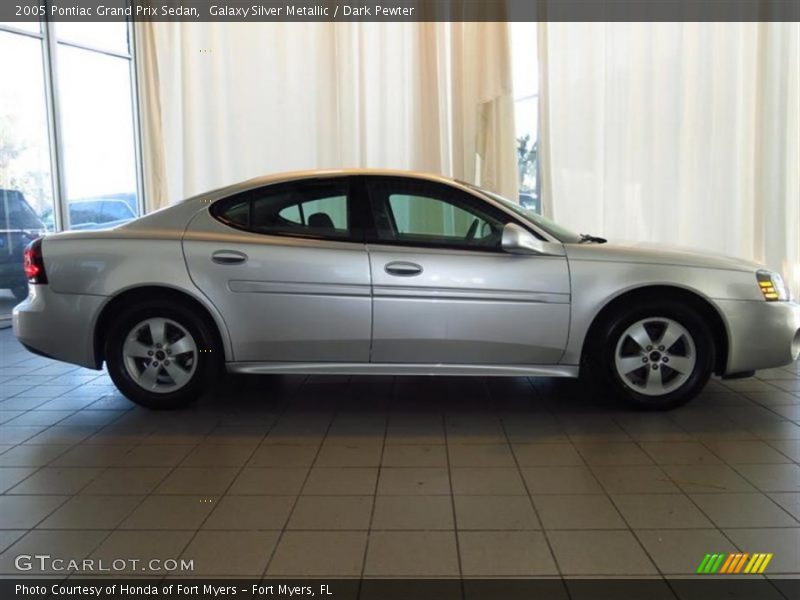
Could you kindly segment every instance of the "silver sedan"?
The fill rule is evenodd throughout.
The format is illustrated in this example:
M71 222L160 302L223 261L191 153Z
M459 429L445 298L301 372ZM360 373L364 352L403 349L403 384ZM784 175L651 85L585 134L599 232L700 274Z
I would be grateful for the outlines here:
M117 387L131 400L156 409L183 405L211 388L221 367L232 373L375 374L590 377L616 397L640 407L663 409L677 406L699 394L713 372L726 377L749 376L757 369L788 364L800 354L800 307L793 302L779 274L742 260L643 245L615 245L593 236L576 234L485 190L446 178L404 172L362 170L298 173L259 179L201 195L112 229L53 234L32 243L24 256L30 296L13 310L14 334L33 352L98 370L106 365Z

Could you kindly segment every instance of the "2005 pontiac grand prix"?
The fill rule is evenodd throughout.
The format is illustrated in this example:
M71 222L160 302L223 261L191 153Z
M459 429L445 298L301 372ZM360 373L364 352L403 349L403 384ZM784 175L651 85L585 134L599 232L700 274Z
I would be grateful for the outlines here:
M97 370L105 363L115 384L131 400L154 409L185 405L210 388L222 366L232 373L379 374L592 377L613 395L638 407L665 409L683 404L699 393L713 373L733 378L792 362L800 352L800 305L793 302L779 274L739 259L638 245L613 245L593 236L575 234L486 190L445 178L404 172L358 170L296 173L255 180L197 196L110 230L59 233L34 240L24 254L30 295L13 310L14 334L30 351Z

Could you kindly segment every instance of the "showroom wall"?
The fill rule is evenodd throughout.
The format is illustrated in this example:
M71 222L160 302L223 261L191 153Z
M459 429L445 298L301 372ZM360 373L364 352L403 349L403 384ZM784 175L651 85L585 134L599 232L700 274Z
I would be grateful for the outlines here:
M482 184L515 198L518 186L508 23L320 23L262 24L234 23L142 23L137 26L148 196L150 207L159 207L187 196L263 174L310 168L375 167L410 169L443 173Z
M540 25L540 54L542 110L543 184L545 207L557 220L575 229L614 238L684 245L761 261L783 272L800 296L800 23L548 23Z

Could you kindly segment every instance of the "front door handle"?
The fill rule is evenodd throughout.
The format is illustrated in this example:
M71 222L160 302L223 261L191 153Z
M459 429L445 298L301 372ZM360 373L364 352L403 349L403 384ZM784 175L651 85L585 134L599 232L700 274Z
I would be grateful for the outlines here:
M423 268L419 265L415 263L403 261L396 261L386 264L384 268L387 273L394 276L402 276L406 277L419 275L423 272Z
M248 257L245 253L233 250L220 250L212 253L211 260L215 263L223 265L231 265L242 264L246 262Z

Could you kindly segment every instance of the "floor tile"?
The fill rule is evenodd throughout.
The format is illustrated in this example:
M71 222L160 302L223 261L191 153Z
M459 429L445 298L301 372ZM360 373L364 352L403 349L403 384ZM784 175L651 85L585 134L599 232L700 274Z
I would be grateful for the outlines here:
M800 493L795 492L793 493L788 493L781 492L777 493L770 493L768 496L796 519L800 521Z
M518 495L526 493L523 481L517 468L489 468L466 467L462 468L451 468L451 475L454 495Z
M291 496L226 496L217 501L216 506L203 525L203 529L220 530L279 530L283 528L296 499Z
M412 445L408 444L406 445L387 445L384 449L383 458L381 464L385 467L447 467L447 453L444 445Z
M453 515L452 500L449 496L378 496L375 502L374 513L371 526L371 530L451 530L455 528Z
M241 467L248 461L255 449L254 445L209 444L202 444L193 450L188 455L180 465L184 467Z
M125 495L148 494L152 492L171 470L165 467L161 468L156 467L150 468L132 468L111 468L104 471L80 491L81 494L102 495Z
M5 495L0 497L0 514L2 518L0 522L0 529L31 529L61 505L68 500L68 496L57 496L45 495L27 496L21 495L13 496Z
M373 496L301 496L297 501L287 525L287 529L318 530L365 530L369 528L373 502Z
M534 504L544 529L624 529L626 525L610 500L604 495L549 495L533 496Z
M15 486L32 474L37 470L35 467L0 467L0 494Z
M300 493L308 472L307 468L244 468L239 473L228 490L228 494L280 495L296 495Z
M690 529L713 528L713 524L688 497L682 494L624 494L613 496L613 501L625 520L632 529Z
M172 471L155 489L154 494L186 494L197 495L202 494L219 495L224 493L238 474L239 469L232 467L199 468L195 467L188 468L179 467Z
M256 467L310 467L316 457L318 450L316 446L291 445L262 445L254 452L247 466Z
M549 533L548 537L559 568L564 575L598 576L605 575L624 576L656 574L657 570L651 562L634 536L627 531L554 531Z
M626 443L582 443L576 444L577 449L587 464L592 466L649 465L654 463L647 455L636 443L630 442Z
M129 515L142 500L142 496L74 496L37 526L41 529L114 529Z
M15 446L0 456L0 467L41 467L47 465L68 450L71 447L67 445L31 445L26 444Z
M314 464L318 467L376 467L380 465L382 447L381 443L370 442L361 444L323 446L320 450L319 454Z
M534 444L513 444L513 451L518 463L521 467L546 466L582 466L584 461L574 446L569 443L538 443Z
M537 517L529 496L466 496L460 495L454 497L457 526L459 530L523 530L540 529L541 525Z
M527 487L531 494L592 494L602 492L602 488L596 478L588 468L582 467L541 467L525 468L521 469Z
M690 466L665 466L664 470L675 483L686 493L706 493L751 492L756 491L754 487L730 467L723 465L692 465Z
M787 527L800 526L798 522L767 496L759 493L738 493L734 494L703 494L691 495L692 499L709 518L720 528L751 527Z
M39 470L7 492L11 494L76 494L101 473L102 469L90 468L68 468L46 467Z
M797 574L800 570L800 528L784 528L780 529L771 528L767 529L725 529L724 533L737 545L739 550L743 552L767 552L775 554L765 571L770 574L790 573Z
M507 444L452 444L448 446L449 462L451 467L514 467L515 463L513 454Z
M177 530L185 529L194 530L200 526L216 504L216 499L206 497L190 496L149 496L122 523L119 529L146 530L144 529Z
M719 531L712 529L696 530L654 530L636 531L637 536L661 572L666 575L682 575L695 574L698 567L707 553L733 552L738 549Z
M361 574L367 540L367 532L321 532L285 531L281 537L266 574L273 577L316 577L320 576L345 577L355 577Z
M659 465L712 465L721 464L722 460L699 442L642 442L642 446L645 452Z
M182 558L193 560L195 568L206 575L215 576L261 576L265 569L278 539L279 533L275 531L199 531L183 553Z
M800 466L793 464L787 464L783 465L738 465L736 469L739 473L758 489L767 492L793 492L800 491Z
M387 468L381 469L378 482L377 493L385 495L421 495L450 494L450 479L447 469L441 468L423 468Z
M89 557L109 564L114 560L124 557L128 562L123 570L114 573L117 575L163 575L163 572L149 570L150 561L156 561L160 564L167 560L178 559L189 541L195 534L191 531L121 531L117 530L110 534ZM180 570L170 573L174 575L194 575L201 570L197 568L192 570Z
M556 566L545 538L541 532L531 531L520 532L512 531L502 532L459 532L458 536L463 576L503 577L518 576L526 577L558 574Z
M371 532L364 570L364 575L369 576L403 577L412 576L419 577L458 576L459 570L455 532Z
M375 493L378 475L378 468L347 467L343 468L330 467L330 468L314 467L310 472L302 490L303 495L371 495Z
M19 575L20 571L16 567L16 560L19 555L34 557L41 556L63 559L67 562L71 560L80 560L88 556L101 542L108 535L108 531L31 531L11 546L0 555L0 574L7 575ZM49 561L43 565L38 559L32 558L31 563L31 569L25 573L31 575L46 573L63 573L62 569L54 568Z

